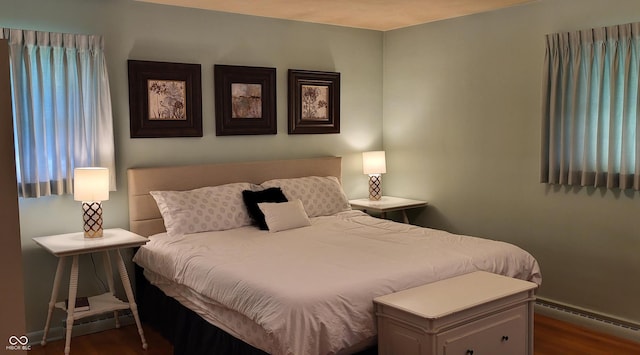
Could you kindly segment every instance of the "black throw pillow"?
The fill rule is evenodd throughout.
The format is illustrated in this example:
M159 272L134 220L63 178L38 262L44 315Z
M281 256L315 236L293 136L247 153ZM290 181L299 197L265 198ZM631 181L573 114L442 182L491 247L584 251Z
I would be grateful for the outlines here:
M258 203L267 202L277 203L288 202L287 198L279 187L274 187L259 191L244 190L242 193L244 202L250 216L255 224L257 224L261 230L268 230L264 215L258 206Z

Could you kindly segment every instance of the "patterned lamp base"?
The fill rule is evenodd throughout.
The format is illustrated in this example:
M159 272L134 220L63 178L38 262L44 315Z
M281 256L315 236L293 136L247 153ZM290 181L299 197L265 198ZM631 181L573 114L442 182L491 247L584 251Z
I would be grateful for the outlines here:
M82 205L83 210L84 232L84 238L98 238L103 236L103 230L102 207L101 202L83 202Z
M382 196L381 177L381 175L370 175L369 178L369 200L376 201L380 200Z

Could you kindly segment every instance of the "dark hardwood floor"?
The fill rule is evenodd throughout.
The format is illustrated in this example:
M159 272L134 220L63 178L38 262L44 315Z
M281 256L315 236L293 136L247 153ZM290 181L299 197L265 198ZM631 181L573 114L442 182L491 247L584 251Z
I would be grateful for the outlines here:
M640 354L640 343L614 337L589 330L564 322L536 314L535 319L535 355L613 355ZM171 355L173 351L172 346L156 332L152 328L145 326L144 330L149 346L146 351L142 349L140 340L135 325L125 327L73 338L71 344L71 354L92 355L134 355L138 354L151 355ZM59 355L64 353L64 340L60 340L49 343L45 347L35 346L28 353L32 355Z
M71 355L137 355L141 354L148 355L173 355L173 346L151 327L143 325L144 334L148 344L148 350L142 350L142 344L135 325L128 325L118 329L114 329L92 334L73 337L71 343ZM46 344L46 346L37 345L32 347L31 351L27 351L29 355L64 355L65 340L58 340Z
M615 337L597 332L568 323L537 314L535 315L534 336L534 349L535 355L630 355L636 355L640 354L640 343L633 342L629 340Z

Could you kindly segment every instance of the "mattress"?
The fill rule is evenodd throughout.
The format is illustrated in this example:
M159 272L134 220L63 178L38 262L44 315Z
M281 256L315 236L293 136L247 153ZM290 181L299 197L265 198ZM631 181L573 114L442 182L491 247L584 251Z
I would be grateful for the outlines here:
M179 301L213 323L253 345L273 354L336 354L376 339L376 326L372 298L478 270L484 270L541 284L539 264L529 253L512 244L461 235L374 218L359 211L346 211L335 215L312 218L311 226L274 233L259 230L250 226L224 231L198 233L172 238L165 234L156 235L135 254L134 261L144 269L151 281L170 291ZM238 317L234 320L210 314L225 311ZM243 334L261 329L255 339Z

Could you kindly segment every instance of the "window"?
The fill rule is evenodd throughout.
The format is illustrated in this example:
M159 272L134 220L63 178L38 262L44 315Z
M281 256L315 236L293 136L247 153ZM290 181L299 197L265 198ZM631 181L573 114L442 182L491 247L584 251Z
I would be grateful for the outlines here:
M111 187L115 187L114 151L111 104L107 72L103 49L103 38L99 36L52 33L0 28L0 38L8 38L11 69L11 80L14 120L14 130L19 196L24 197L37 197L55 194L71 194L73 186L73 171L75 167L100 166L109 168L111 176Z
M551 34L547 36L543 85L541 182L553 184L602 187L640 190L640 137L638 123L640 112L638 91L640 66L640 23L629 24L567 33Z

